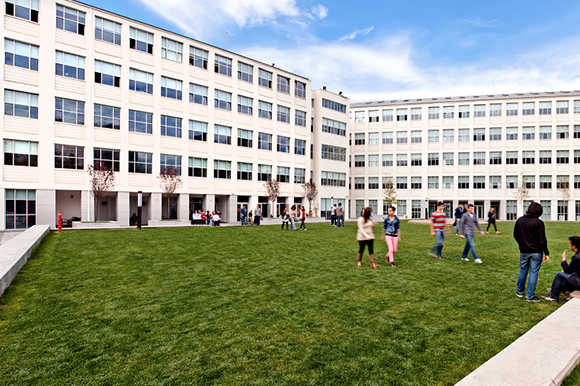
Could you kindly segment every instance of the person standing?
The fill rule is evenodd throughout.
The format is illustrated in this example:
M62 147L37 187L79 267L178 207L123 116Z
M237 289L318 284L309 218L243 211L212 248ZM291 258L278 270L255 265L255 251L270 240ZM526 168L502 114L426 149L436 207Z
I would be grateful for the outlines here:
M548 300L554 302L558 302L560 293L571 292L580 288L580 277L578 276L580 273L580 236L573 236L569 238L569 245L571 250L575 253L569 265L566 260L567 254L567 250L564 251L562 255L562 260L561 264L563 271L557 272L555 276L551 288L547 290L550 291L550 296L541 296L542 299Z
M297 230L295 222L296 222L296 213L297 215L296 204L292 205L289 212L290 220L290 230Z
M243 226L247 226L247 206L245 205L244 204L240 211L241 225Z
M386 241L388 252L385 258L390 263L391 267L395 268L396 266L394 262L394 255L397 251L398 243L400 236L400 223L399 219L395 214L395 210L396 210L394 206L389 206L387 210L388 215L384 220L384 224L382 233L381 237L381 241Z
M282 230L284 229L284 225L286 225L286 230L288 230L289 216L290 218L288 211L286 207L284 207L283 212L282 220L282 224L281 228Z
M497 230L496 223L496 219L495 208L491 207L489 212L488 213L488 225L486 229L486 234L489 234L488 230L489 232L490 225L494 225L493 226L496 232L496 234L500 234L501 233Z
M375 263L374 256L374 250L373 246L374 242L374 237L373 228L378 224L371 220L372 209L368 207L364 209L363 215L357 221L358 228L357 235L357 239L359 243L358 261L357 265L360 266L362 265L362 256L365 250L365 246L367 246L369 253L369 257L371 264L371 268L376 269L378 268Z
M337 227L344 227L344 210L342 206L342 203L339 203L337 209L336 208L337 223Z
M429 253L429 255L438 259L442 259L442 251L444 243L445 232L446 218L446 214L444 211L444 203L440 201L437 204L437 210L432 213L431 220L431 236L435 236L436 240Z
M248 218L248 223L249 225L253 225L253 213L251 209L248 213L247 220Z
M335 226L336 220L336 203L332 209L331 214L331 226Z
M456 236L459 235L461 223L461 218L464 212L463 207L461 203L459 203L457 208L456 208L454 213L455 221L455 229L456 227L455 234Z
M262 215L262 211L260 205L258 204L255 210L254 216L255 220L255 225L259 226L260 224L261 219Z
M528 277L527 289L525 294L527 301L536 302L540 300L535 293L539 271L541 267L543 253L545 263L549 262L549 253L545 231L545 227L543 222L540 218L543 212L542 205L536 202L531 202L527 210L526 214L518 219L515 224L513 234L514 238L518 244L520 252L520 270L518 275L516 291L516 296L523 297L526 283L526 278Z
M467 204L466 207L467 212L462 215L461 222L461 238L466 239L466 243L463 251L461 259L464 261L469 261L468 254L470 250L474 258L474 263L481 264L482 260L477 256L475 249L474 239L475 233L475 227L477 227L482 235L485 234L479 224L477 217L473 212L474 207L473 204Z
M306 215L305 208L306 207L302 206L300 211L300 215L301 221L300 230L302 230L306 231L307 230L306 228L305 221Z

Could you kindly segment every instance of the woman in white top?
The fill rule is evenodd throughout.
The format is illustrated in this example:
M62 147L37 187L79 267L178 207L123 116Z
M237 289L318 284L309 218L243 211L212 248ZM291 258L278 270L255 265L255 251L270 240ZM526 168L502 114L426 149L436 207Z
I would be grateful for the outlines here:
M358 261L357 265L360 266L362 265L362 255L364 251L366 245L369 251L369 256L371 264L371 268L376 269L378 268L375 263L374 256L374 236L373 229L378 223L371 221L372 210L371 206L364 209L363 215L357 220L358 229L357 234L357 238L359 245Z

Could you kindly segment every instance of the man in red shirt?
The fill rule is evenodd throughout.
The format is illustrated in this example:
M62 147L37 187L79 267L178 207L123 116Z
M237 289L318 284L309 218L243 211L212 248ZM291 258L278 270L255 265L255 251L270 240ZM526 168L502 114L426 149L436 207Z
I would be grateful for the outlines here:
M438 259L442 259L442 251L444 242L444 238L445 234L444 231L446 223L446 215L444 211L444 203L440 201L437 204L437 211L433 212L431 218L432 221L431 226L431 236L435 236L436 240L429 253L429 255L433 257Z

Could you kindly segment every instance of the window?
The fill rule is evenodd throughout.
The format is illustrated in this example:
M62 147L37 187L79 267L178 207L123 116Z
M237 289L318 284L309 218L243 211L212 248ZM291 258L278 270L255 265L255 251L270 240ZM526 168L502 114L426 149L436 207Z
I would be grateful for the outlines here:
M439 177L437 176L429 176L428 179L428 189L439 189Z
M154 38L153 34L131 27L130 30L130 48L150 54L153 54L153 38Z
M506 154L506 164L518 164L518 151L507 151Z
M78 11L71 8L66 7L56 4L56 28L61 29L78 34L84 35L85 25L85 12Z
M522 180L524 185L526 189L535 189L535 176L531 175L529 176L523 176ZM525 205L524 203L524 207L528 207Z
M568 101L557 101L556 104L556 114L568 114L569 112L569 105Z
M411 154L411 166L422 166L422 154L420 153L413 153L415 154Z
M411 120L422 120L422 108L412 108L411 111ZM377 122L378 120L378 110L377 112Z
M121 24L105 19L99 17L95 17L95 39L104 41L118 45L121 45Z
M182 81L162 76L161 79L161 96L166 97L172 99L182 100Z
M230 77L232 76L232 60L223 56L216 54L215 57L215 62L214 69L215 73L217 73Z
M258 165L258 181L270 181L272 178L272 166L266 165Z
M550 151L540 151L539 154L539 163L542 164L551 164L552 162L552 152Z
M181 175L181 156L160 154L160 174L170 170L175 170L178 175Z
M469 142L470 129L458 129L458 142Z
M306 127L306 112L301 111L299 110L295 110L295 125L297 126ZM323 130L324 132L324 128L325 120L323 117ZM345 131L344 129L343 134L339 134L345 136ZM328 123L328 119L327 122L325 123Z
M431 166L435 166L439 165L439 154L437 153L428 153L428 165Z
M323 98L322 101L322 106L339 112L347 114L346 113L346 105L331 101Z
M25 190L5 189L5 201L6 215L5 220L6 229L25 229L31 227L36 224L36 209L35 190Z
M502 152L500 151L494 151L489 153L490 160L489 163L491 165L501 165L502 163Z
M294 183L298 183L302 184L306 182L305 181L306 169L300 168L294 168Z
M189 169L188 173L189 177L207 177L207 159L199 158L195 158L189 157Z
M84 170L84 146L74 146L55 144L55 168L59 169L63 169Z
M382 188L385 189L389 189L394 188L393 179L393 177L382 177Z
M506 176L506 188L509 189L517 189L518 183L518 177L516 176Z
M214 143L224 144L229 145L231 145L231 127L229 127L218 125L214 125Z
M407 201L405 200L398 200L397 210L397 214L400 216L406 216L407 210Z
M305 140L295 139L295 154L298 155L306 155L306 142Z
M290 108L278 105L277 108L277 120L280 122L286 123L290 123Z
M369 165L367 166L372 167L379 167L379 155L369 155L368 157Z
M382 110L383 121L385 122L389 122L393 121L393 110L391 109L387 109L389 110Z
M506 116L517 116L518 114L518 103L507 103L506 106Z
M501 128L490 128L489 131L489 140L492 141L501 141Z
M379 189L379 178L377 177L369 177L368 180L368 189L371 189L376 190L374 189Z
M105 167L114 172L120 172L120 151L114 149L94 148L93 153L93 161L95 167Z
M231 161L215 160L214 161L214 178L225 179L231 179Z
M428 112L428 119L439 119L439 107L429 107Z
M217 108L229 111L231 111L231 98L232 94L230 93L219 90L216 89L214 95L215 96L214 103L214 107Z
M129 110L129 131L132 132L152 134L152 114L144 112Z
M272 104L267 102L259 101L259 117L261 118L272 119Z
M439 142L439 130L437 129L433 130L428 130L428 142L433 143L435 142Z
M535 128L532 126L527 126L522 128L522 138L525 140L534 140L535 138Z
M486 106L484 105L474 105L474 117L478 118L479 117L485 117Z
M507 128L506 129L506 140L517 140L518 138L518 128L516 127L509 127Z
M501 189L501 176L489 176L489 188L492 189Z
M8 39L5 39L5 64L31 70L38 71L38 63L39 47L37 46L19 42Z
M238 96L238 113L249 115L253 115L253 99L239 95Z
M290 80L289 78L278 75L277 78L277 89L278 91L283 93L290 94Z
M542 177L542 174L539 178L540 184L539 188L542 189L552 189L552 176L544 175Z
M392 167L393 165L393 155L391 154L384 154L382 157L382 166L387 167Z
M39 11L39 0L5 0L6 14L34 22L38 23Z
M574 189L580 189L580 175L576 175L575 177L574 175Z
M237 145L241 147L245 147L252 148L253 146L253 131L250 130L238 129L238 136Z
M265 87L271 89L272 87L272 73L261 69L259 69L259 80L258 84L263 87Z
M84 109L85 103L81 101L78 101L60 98L55 98L55 122L71 123L72 124L84 125Z
M448 153L443 153L442 157L443 165L446 166L453 166L454 164L454 153L450 153L450 152Z
M458 189L469 189L469 176L459 176L458 179Z
M574 111L575 115L576 113L580 113L580 102L579 100L575 100L574 103Z
M483 176L474 176L473 179L473 189L485 189L485 177Z
M542 140L550 140L552 137L552 132L551 134L552 128L551 126L540 126L539 131L539 139Z
M364 111L356 111L355 114L355 123L364 123L365 113Z
M397 121L407 121L407 111L409 111L405 108L406 109L398 109L396 110L397 114Z
M203 141L207 141L208 124L204 122L194 121L190 120L189 123L189 139L192 140Z
M580 125L574 125L574 138L576 139L580 138Z
M557 164L568 164L569 162L569 151L567 150L558 150L557 153Z
M120 87L121 66L106 62L95 60L95 70L94 77L95 83L99 83L105 85L117 87Z
M204 86L189 83L189 88L190 91L189 96L189 103L195 103L203 105L208 105L208 88Z
M355 177L354 180L354 189L359 190L365 189L365 178L363 177Z
M458 153L458 165L469 165L469 153L465 152L462 152Z
M298 81L295 81L295 96L301 98L305 99L306 97L306 84Z
M130 69L130 76L129 89L134 91L146 93L151 94L153 93L153 74L133 69Z
M453 181L454 177L452 176L446 176L442 177L442 188L445 189L454 189L453 184L454 186Z
M398 154L397 157L397 166L408 166L407 155L408 154Z
M378 145L379 143L379 133L377 132L371 132L373 133L369 133L369 145Z
M272 135L270 134L262 133L258 133L258 149L267 150L271 151L272 149Z
M411 131L411 143L421 143L422 141L422 132L419 130L413 130L415 131Z
M355 133L355 145L365 145L365 134L363 133Z
M290 153L290 138L288 137L281 136L277 136L277 151L283 153Z
M468 105L462 105L464 106L459 106L459 110L458 115L459 118L469 118L470 112L470 106Z
M191 46L190 47L189 62L192 66L201 68L207 70L208 62L208 51Z
M454 129L444 129L443 132L443 142L454 142Z
M549 200L541 200L540 203L543 209L543 213L541 217L539 218L543 221L547 221L551 220L551 201Z
M38 142L33 142L4 139L4 165L16 166L37 167L38 165Z
M9 90L4 90L5 111L5 115L12 116L35 119L38 119L38 95Z
M580 163L580 150L574 150L574 163L576 164Z
M355 155L354 160L355 158L355 167L365 167L365 155Z
M558 175L556 185L557 185L557 189L569 189L570 186L569 181L569 176L567 175Z
M94 104L94 127L113 129L120 130L120 109L121 108L97 104Z
M397 134L397 144L406 144L407 142L407 132L405 131L398 131Z
M550 102L539 102L539 114L542 115L550 115L551 113L551 107L552 103Z
M59 51L56 51L55 66L55 71L56 75L63 76L75 79L84 80L85 78L85 57L70 54Z
M483 128L479 128L477 129L473 129L473 140L477 142L478 141L485 141L485 129Z
M392 144L393 142L393 132L383 132L382 135L382 143L385 144Z
M534 115L535 113L535 102L523 102L522 105L522 115Z
M240 180L246 180L251 181L252 179L252 173L253 165L250 163L244 163L238 162L237 165L237 179Z
M567 125L558 125L556 128L556 138L559 139L568 139L569 137L569 126Z
M374 111L369 111L369 122L373 123L374 122L379 122L379 111L377 110L372 110Z
M422 177L411 177L411 183L410 185L411 189L422 189Z
M443 119L453 119L454 117L454 106L445 106L447 107L443 107Z
M253 83L253 66L251 65L240 62L238 62L238 79L246 82Z
M277 178L279 182L284 183L290 183L290 169L291 168L287 167L278 166L277 169Z
M500 104L490 104L489 109L490 107L490 117L499 116L501 116L502 109L502 105Z
M334 160L339 161L346 162L346 148L339 147L328 145L322 144L321 154L321 158L324 159Z
M325 171L321 171L321 185L326 186L341 186L343 187L347 185L345 183L346 179L346 174L344 173L329 172Z
M533 151L523 151L522 154L522 164L534 164L535 162L535 152Z
M558 218L557 216L558 221L568 221L568 201L558 200L557 205L557 210Z
M180 138L182 137L182 119L163 115L161 115L161 135L164 136Z
M515 200L507 200L506 203L506 220L511 221L516 220L517 218L517 201Z
M397 177L396 180L396 188L399 189L407 189L407 181L408 181L407 177Z
M412 200L411 207L411 212L412 218L421 218L422 216L421 204L421 200Z

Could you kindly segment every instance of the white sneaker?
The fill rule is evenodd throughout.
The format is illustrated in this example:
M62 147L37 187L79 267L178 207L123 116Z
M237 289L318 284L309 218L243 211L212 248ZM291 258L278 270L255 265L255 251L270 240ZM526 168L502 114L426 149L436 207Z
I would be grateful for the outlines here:
M478 264L482 264L483 263L481 259L474 259L474 263Z

